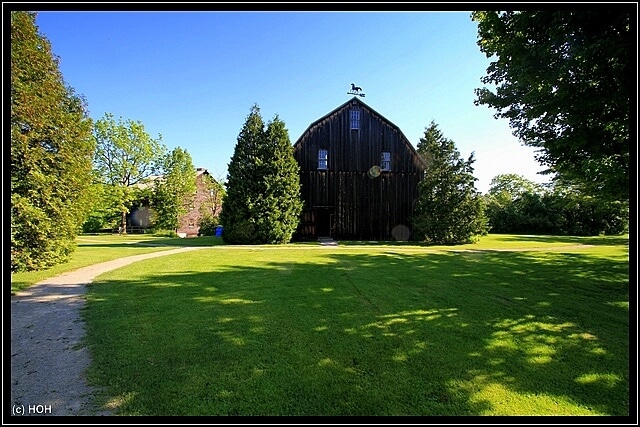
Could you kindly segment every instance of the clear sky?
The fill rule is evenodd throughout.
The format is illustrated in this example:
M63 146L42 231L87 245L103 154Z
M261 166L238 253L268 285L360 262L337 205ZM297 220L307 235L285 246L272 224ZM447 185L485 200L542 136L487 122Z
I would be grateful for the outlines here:
M493 118L494 110L473 103L489 62L477 45L477 24L471 20L469 11L356 12L232 11L135 11L119 12L41 11L35 21L40 31L51 43L53 53L60 58L60 69L67 83L86 98L91 117L98 120L108 112L115 116L142 122L147 132L155 138L161 133L163 142L170 150L180 146L189 152L196 167L204 167L216 178L226 180L228 166L240 131L253 105L258 104L265 123L277 115L286 125L292 145L310 124L350 99L350 82L362 87L366 96L360 99L398 127L415 147L432 120L446 137L453 140L464 159L475 151L476 188L483 193L489 189L492 178L499 174L515 173L537 182L548 182L548 177L536 174L544 168L535 161L533 149L522 144L513 136L506 120Z

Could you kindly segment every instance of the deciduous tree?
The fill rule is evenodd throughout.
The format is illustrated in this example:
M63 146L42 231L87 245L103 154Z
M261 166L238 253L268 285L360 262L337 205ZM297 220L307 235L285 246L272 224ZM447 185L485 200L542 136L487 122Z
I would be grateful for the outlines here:
M490 189L485 197L491 232L500 233L534 234L575 235L620 234L628 231L628 203L597 198L581 192L580 187L558 182L542 186L534 183L519 175L513 174L497 175L492 181Z
M158 228L176 231L179 225L179 218L188 212L189 208L193 203L196 190L196 171L192 161L191 155L184 149L177 147L167 154L163 161L162 167L163 173L162 178L155 181L155 209L157 214L156 225Z
M120 224L121 218L121 213L120 202L122 199L123 188L105 184L95 181L91 186L91 209L83 225L83 232L97 232L107 229L111 230L117 229Z
M597 196L628 201L629 191L630 101L632 76L631 55L637 51L637 42L631 38L631 8L614 6L591 11L573 11L569 10L508 12L486 11L472 13L472 19L478 23L478 45L491 61L486 74L480 81L495 87L476 89L476 105L486 105L497 110L495 118L507 118L514 133L526 145L538 148L537 160L550 171L569 181L580 184L583 190Z
M159 135L157 139L153 139L145 130L143 124L138 121L120 119L116 121L112 113L105 113L105 115L95 123L93 134L96 142L96 150L94 160L94 166L96 174L100 183L115 187L119 190L111 193L119 195L118 208L120 212L120 226L121 232L126 233L126 218L134 198L133 185L147 183L153 175L161 172L162 162L165 157L166 148L161 142L163 136Z
M213 216L215 217L219 215L226 192L224 185L221 181L216 179L208 174L202 175L203 185L206 192L206 198L201 205L201 214Z
M202 178L204 190L206 191L206 197L202 202L200 209L199 232L202 235L214 235L216 232L216 227L220 224L219 217L226 193L224 185L218 180L208 174L203 174Z

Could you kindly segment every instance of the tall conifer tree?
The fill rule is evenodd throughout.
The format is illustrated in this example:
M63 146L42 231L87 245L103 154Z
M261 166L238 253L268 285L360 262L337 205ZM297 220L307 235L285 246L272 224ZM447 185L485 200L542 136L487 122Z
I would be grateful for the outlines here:
M299 167L293 156L293 151L285 125L277 116L267 125L266 130L258 105L253 105L241 131L229 167L226 186L226 195L219 221L224 227L223 237L227 243L254 244L269 244L286 243L290 240L298 224L302 203L300 199Z
M262 240L269 243L286 243L290 241L298 225L302 206L300 191L299 166L293 155L293 150L285 123L276 116L267 126L264 143L266 149L264 158L267 172L264 177L265 189L264 198L267 223Z
M75 94L73 89L66 84L58 66L58 58L53 55L49 41L37 31L35 12L11 11L11 244L11 271L43 269L66 261L75 248L74 240L90 208L88 190L91 183L92 158L95 146L91 136L91 123L83 98Z
M433 120L417 146L417 151L424 159L427 165L424 178L419 185L419 197L413 217L414 234L418 240L436 244L455 244L472 242L476 237L487 233L487 220L481 195L476 191L472 165L475 160L473 154L466 161L462 159L452 140L445 138Z

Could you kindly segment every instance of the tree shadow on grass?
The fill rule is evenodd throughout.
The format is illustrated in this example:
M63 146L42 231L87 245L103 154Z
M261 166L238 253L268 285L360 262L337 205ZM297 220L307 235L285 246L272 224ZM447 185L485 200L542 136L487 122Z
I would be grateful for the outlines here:
M130 248L153 247L165 247L169 248L182 247L195 247L205 246L203 247L225 245L221 238L211 239L187 238L182 239L178 238L156 241L157 240L143 241L119 242L78 242L78 247L99 248Z
M110 386L113 406L126 415L255 415L462 416L491 414L510 415L567 415L568 407L580 414L629 415L628 334L628 263L594 258L579 254L533 254L500 252L405 254L400 249L366 254L329 253L324 263L297 262L293 250L291 260L265 263L258 267L215 265L208 271L158 273L119 281L103 281L91 286L86 318L95 361L91 376L99 385Z
M549 235L510 235L494 234L494 237L504 241L534 241L544 243L560 243L599 246L617 245L628 246L629 244L629 239L628 235L598 236L571 236Z

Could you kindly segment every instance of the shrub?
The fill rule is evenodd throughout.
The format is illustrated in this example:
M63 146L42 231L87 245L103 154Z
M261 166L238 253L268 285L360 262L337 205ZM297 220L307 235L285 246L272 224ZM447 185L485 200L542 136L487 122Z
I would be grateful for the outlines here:
M204 236L214 236L216 231L216 227L219 225L219 221L218 217L208 214L210 215L204 215L200 220L198 224L199 226L199 235Z
M153 230L153 234L154 236L165 237L173 237L171 238L179 237L176 231L172 230L167 230L159 229L157 230Z

